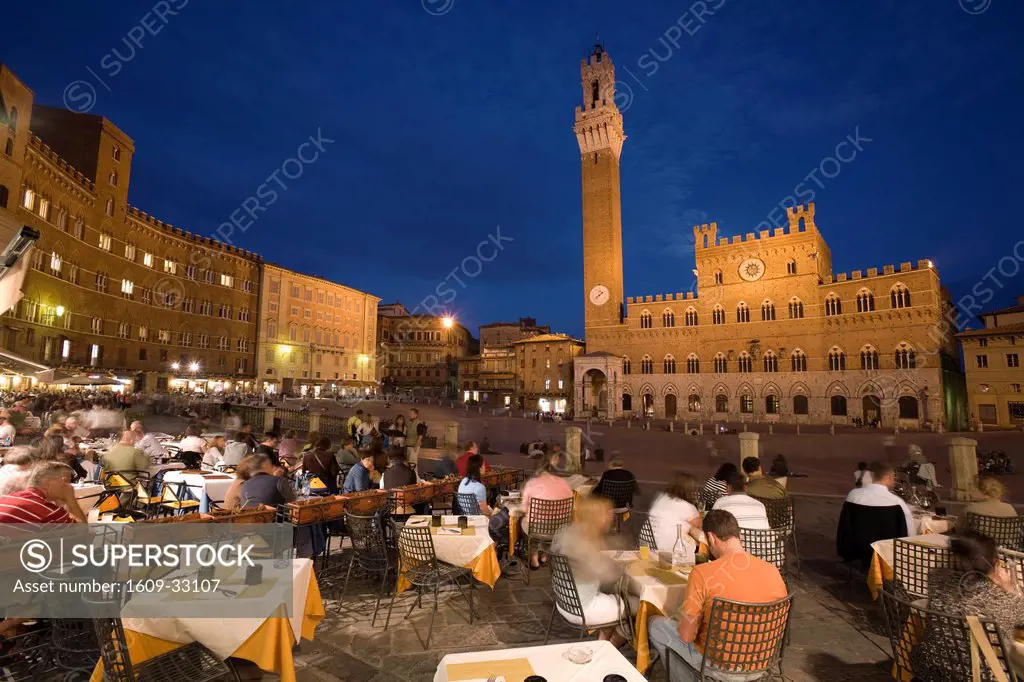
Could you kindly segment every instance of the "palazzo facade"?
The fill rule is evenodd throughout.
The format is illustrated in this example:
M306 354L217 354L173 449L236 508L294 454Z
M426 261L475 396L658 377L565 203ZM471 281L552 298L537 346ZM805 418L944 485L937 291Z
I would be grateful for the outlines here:
M624 297L619 161L625 137L622 116L615 103L614 63L600 45L581 63L583 106L576 108L575 128L582 164L585 333L588 353L575 358L574 389L577 414L604 417L636 415L694 421L775 421L840 424L861 421L888 427L958 428L962 412L952 395L962 384L955 333L949 331L950 300L930 259L834 274L830 249L816 223L814 203L788 208L786 227L731 237L720 235L717 223L694 226L696 291Z

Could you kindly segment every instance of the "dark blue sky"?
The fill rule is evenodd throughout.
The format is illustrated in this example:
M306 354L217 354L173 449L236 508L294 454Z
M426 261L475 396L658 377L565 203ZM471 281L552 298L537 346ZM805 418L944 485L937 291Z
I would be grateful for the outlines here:
M1013 0L706 1L719 9L700 24L686 3L591 0L422 0L366 2L189 1L165 24L146 18L154 31L111 78L111 50L130 56L124 40L154 4L92 1L16 3L5 9L2 59L34 90L38 102L59 105L68 84L81 78L98 89L94 112L109 117L137 143L129 198L138 207L190 231L210 234L316 131L335 141L236 242L284 265L339 281L412 306L428 295L497 228L515 240L473 280L465 277L451 308L467 326L529 314L559 330L583 333L579 153L572 130L573 110L580 100L578 62L599 33L629 89L622 171L626 295L686 290L692 284L691 224L715 220L726 235L752 231L855 128L872 141L816 191L817 221L831 246L837 272L932 257L953 294L965 293L1023 238L1019 212L1024 152L1024 3ZM1024 276L997 276L1004 287L989 308L1024 293Z

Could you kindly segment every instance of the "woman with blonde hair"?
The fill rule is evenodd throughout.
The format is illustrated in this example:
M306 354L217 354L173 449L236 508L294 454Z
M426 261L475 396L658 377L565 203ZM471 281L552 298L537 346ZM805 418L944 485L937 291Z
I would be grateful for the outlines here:
M701 531L701 517L696 506L698 499L698 483L696 478L687 473L679 471L675 473L670 487L655 498L649 511L649 516L658 550L670 550L676 545L677 531L681 528L684 539L695 548Z
M221 505L222 509L232 511L240 507L241 499L241 490L244 483L250 479L253 473L254 466L258 461L258 456L254 455L248 455L236 466L234 479L225 493L225 498Z
M1003 517L1013 517L1018 515L1016 509L1010 504L1004 501L1007 491L1002 482L993 477L980 477L976 488L982 497L980 500L970 503L959 518L958 527L962 532L966 527L966 519L968 513L990 516Z
M604 625L617 622L626 615L626 602L617 594L602 591L602 587L614 589L617 582L623 573L623 567L601 552L607 548L605 539L613 520L611 501L603 497L588 495L579 500L576 509L575 520L558 531L552 543L552 553L566 556L571 567L584 619L588 625ZM625 639L612 626L599 631L599 639L611 639L613 644L620 645ZM572 624L582 625L580 618L567 613L559 608L560 615Z

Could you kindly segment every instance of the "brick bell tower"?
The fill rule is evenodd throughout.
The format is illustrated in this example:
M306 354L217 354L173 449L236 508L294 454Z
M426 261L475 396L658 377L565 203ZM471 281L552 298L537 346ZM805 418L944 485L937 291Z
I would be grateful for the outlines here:
M622 324L624 312L624 298L622 264L622 240L619 161L624 140L623 119L615 103L615 75L613 63L601 44L597 44L587 59L581 61L581 79L583 105L576 108L574 128L581 153L582 181L582 212L584 267L585 325L587 341L591 341L591 332Z

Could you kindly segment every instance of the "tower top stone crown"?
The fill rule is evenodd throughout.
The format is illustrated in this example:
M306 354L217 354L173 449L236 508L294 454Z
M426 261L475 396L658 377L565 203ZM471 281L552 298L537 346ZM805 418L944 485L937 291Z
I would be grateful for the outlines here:
M575 130L582 155L609 149L618 158L621 154L622 145L626 137L623 130L622 116L615 101L616 85L614 65L611 58L601 43L596 43L588 57L580 62L583 103L575 109Z

